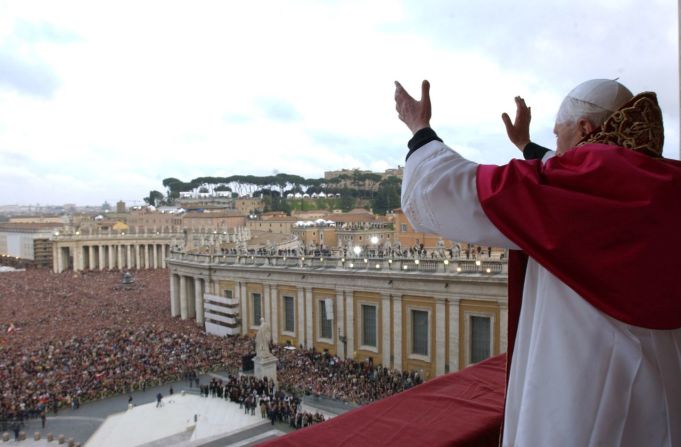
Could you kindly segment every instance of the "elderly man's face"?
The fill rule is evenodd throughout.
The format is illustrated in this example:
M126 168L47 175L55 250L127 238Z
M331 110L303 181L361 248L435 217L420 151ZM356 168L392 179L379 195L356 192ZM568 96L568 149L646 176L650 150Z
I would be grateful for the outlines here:
M578 122L572 123L556 123L554 127L554 133L556 136L557 141L556 146L556 154L561 155L563 154L573 147L580 141L582 134Z

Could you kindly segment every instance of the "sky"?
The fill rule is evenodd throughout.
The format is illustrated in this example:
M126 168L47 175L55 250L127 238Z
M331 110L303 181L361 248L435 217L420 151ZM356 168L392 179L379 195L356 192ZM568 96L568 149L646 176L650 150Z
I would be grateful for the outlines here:
M121 1L0 1L0 204L99 205L123 200L129 205L141 204L151 189L163 191L162 179L172 177L185 181L201 176L262 175L285 173L318 179L328 170L361 168L380 171L403 164L410 132L397 118L394 106L394 80L399 80L409 92L419 94L422 79L430 80L433 111L431 125L447 144L475 162L503 164L522 155L506 138L501 112L515 113L514 97L521 94L532 108L531 140L554 148L554 116L565 94L582 81L594 78L617 78L633 92L656 91L665 121L665 157L679 159L678 5L676 0L559 0L545 1L381 0Z

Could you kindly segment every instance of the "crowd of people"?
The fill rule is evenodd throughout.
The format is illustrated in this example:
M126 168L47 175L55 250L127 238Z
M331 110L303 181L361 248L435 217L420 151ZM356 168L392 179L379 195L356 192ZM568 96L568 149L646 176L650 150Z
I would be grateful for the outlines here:
M77 408L82 402L130 392L178 380L198 380L198 375L213 371L229 371L234 374L239 371L243 357L253 353L253 338L249 336L219 337L207 334L191 320L182 320L170 317L169 283L166 270L135 271L135 283L123 285L121 272L68 272L56 274L46 270L33 270L1 273L0 294L0 421L36 416L46 411L56 413L63 407ZM239 389L255 390L270 399L268 405L277 418L288 421L296 412L284 407L296 402L294 396L313 394L360 404L383 398L419 383L422 379L415 373L403 373L364 362L343 359L311 350L274 345L271 350L278 358L278 391L286 391L285 404L269 389L261 389L262 385L238 382ZM312 423L317 417L300 413L300 425ZM236 395L237 401L249 393L243 390ZM230 394L234 394L235 384L229 382Z
M412 387L422 382L422 377L415 371L403 372L373 364L370 358L366 360L342 359L329 353L306 349L289 349L285 346L277 345L271 350L278 359L278 380L283 388L295 394L310 394L360 405L384 398Z
M325 420L324 416L318 412L312 413L303 410L300 398L294 394L287 393L276 387L273 381L266 378L260 379L253 376L245 375L230 375L225 383L220 379L212 379L210 383L200 386L202 396L222 398L238 404L246 414L256 415L257 410L263 419L268 418L274 426L276 422L289 424L292 428L299 429Z

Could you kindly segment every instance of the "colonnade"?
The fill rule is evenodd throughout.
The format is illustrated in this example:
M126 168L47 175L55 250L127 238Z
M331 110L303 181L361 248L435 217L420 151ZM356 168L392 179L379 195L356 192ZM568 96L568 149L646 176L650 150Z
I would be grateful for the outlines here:
M53 269L57 274L67 270L80 271L84 270L131 269L151 269L166 268L166 260L170 252L170 243L163 241L118 241L114 242L105 240L93 241L80 241L76 242L55 240L53 244Z

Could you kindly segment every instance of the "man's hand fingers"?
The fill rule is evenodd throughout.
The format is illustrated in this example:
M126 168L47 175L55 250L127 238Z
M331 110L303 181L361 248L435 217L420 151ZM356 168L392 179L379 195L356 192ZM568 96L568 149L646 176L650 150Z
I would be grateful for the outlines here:
M512 134L513 128L513 124L508 114L506 113L502 113L502 121L503 121L506 128L507 134L510 136Z
M422 101L426 100L429 101L429 95L430 85L428 80L424 80L422 83L421 95L421 99Z

